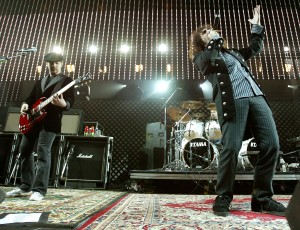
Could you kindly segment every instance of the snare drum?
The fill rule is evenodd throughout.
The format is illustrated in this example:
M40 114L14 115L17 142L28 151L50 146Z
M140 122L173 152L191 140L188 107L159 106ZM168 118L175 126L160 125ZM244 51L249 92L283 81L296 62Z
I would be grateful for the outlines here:
M218 163L218 159L219 153L217 147L206 139L202 138L197 138L190 140L184 139L182 143L182 153L183 159L187 165L191 168L205 169L210 168L216 168Z
M204 123L200 121L196 120L190 120L192 121L188 122L185 128L184 134L184 138L188 140L192 140L192 139L201 137L203 136L204 128Z

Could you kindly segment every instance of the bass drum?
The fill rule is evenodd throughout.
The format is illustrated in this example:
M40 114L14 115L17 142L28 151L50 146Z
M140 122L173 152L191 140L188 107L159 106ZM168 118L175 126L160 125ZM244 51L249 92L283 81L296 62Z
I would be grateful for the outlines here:
M243 141L242 146L239 153L239 159L241 163L242 168L247 171L251 171L254 169L257 157L257 153L258 154L260 150L258 146L257 145L256 140L253 138Z
M206 139L202 138L197 138L190 140L184 139L182 143L182 154L184 162L191 168L204 169L216 169L216 168L218 164L218 159L219 153L217 147Z

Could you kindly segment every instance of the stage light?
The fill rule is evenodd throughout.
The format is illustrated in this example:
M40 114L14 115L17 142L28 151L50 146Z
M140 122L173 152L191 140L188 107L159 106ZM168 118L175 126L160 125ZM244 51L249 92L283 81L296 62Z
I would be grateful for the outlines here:
M166 52L168 49L167 45L165 44L160 44L158 47L158 51L162 53Z
M58 46L54 46L52 50L54 53L62 54L63 52L62 48Z
M70 72L68 73L73 72L75 71L75 65L73 64L68 64L70 65L66 65L67 72Z
M143 65L141 64L137 65L135 65L135 72L137 72L138 73L143 71Z
M98 47L94 45L90 45L92 46L89 46L88 51L91 53L97 53Z
M120 51L123 53L128 53L130 49L131 48L127 45L125 44L120 47Z
M36 67L36 71L39 75L40 74L42 70L42 66L38 66Z
M171 71L171 64L167 64L166 69L166 70L169 74Z
M107 73L108 69L107 70L107 66L102 67L104 68L99 68L99 73Z
M167 81L160 81L156 84L155 91L158 92L164 92L168 90L169 86L169 82Z
M284 46L284 52L289 52L290 50L290 48L286 46Z

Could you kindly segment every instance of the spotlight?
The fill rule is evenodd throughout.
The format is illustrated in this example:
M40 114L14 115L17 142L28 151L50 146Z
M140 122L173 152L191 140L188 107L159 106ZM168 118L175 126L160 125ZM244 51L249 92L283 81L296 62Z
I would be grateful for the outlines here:
M156 85L156 91L159 92L163 92L167 91L169 87L169 83L166 81L159 81Z
M90 93L90 86L86 85L82 85L84 86L77 87L75 93L79 98L86 99L88 101L90 101L90 97L89 99Z

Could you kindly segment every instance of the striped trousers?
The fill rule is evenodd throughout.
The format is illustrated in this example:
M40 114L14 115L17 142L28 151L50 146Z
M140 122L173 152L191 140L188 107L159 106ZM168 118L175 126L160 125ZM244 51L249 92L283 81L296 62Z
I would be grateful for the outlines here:
M270 108L263 96L257 96L255 97L243 98L235 100L236 112L235 118L222 124L222 142L223 148L220 154L219 159L217 173L217 180L216 191L217 195L229 196L232 200L233 196L236 168L238 160L238 155L241 148L246 127L249 127L257 143L261 150L258 155L254 170L254 174L253 191L252 196L261 202L266 198L270 197L274 194L272 184L279 153L279 140L275 122Z

